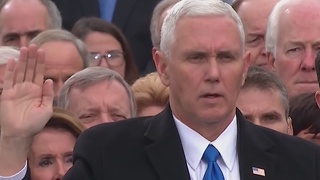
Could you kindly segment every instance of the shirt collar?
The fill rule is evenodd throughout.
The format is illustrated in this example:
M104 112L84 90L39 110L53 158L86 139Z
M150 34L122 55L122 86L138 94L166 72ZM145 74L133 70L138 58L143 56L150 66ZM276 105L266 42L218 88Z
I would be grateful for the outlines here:
M237 154L237 150L236 146L237 142L237 129L236 116L234 116L233 120L228 126L216 140L212 142L209 141L203 137L201 135L184 124L178 119L173 115L174 120L178 130L183 148L185 154L186 160L191 167L194 171L199 165L203 154L208 145L211 144L217 148L221 155L223 163L224 163L230 172L233 168Z

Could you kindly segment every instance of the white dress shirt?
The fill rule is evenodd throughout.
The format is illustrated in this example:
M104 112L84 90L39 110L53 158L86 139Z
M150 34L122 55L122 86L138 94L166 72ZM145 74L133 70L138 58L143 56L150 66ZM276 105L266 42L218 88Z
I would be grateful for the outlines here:
M26 161L24 168L20 171L14 175L10 176L0 176L0 180L22 180L26 174L27 170L27 163Z
M209 141L203 137L201 135L184 124L173 115L175 123L176 124L183 148L187 163L187 165L191 179L192 180L202 180L206 171L207 167L207 163L201 160L204 152L209 144L212 144L220 152L221 156L217 161L218 164L224 176L224 180L240 180L239 166L239 162L237 150L237 128L236 115L230 124L216 140L212 142Z

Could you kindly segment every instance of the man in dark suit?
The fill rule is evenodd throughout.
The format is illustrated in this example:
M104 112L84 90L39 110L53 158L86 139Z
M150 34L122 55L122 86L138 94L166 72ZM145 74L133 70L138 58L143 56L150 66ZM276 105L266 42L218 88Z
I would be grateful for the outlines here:
M99 17L111 22L119 27L122 31L128 40L133 50L135 57L136 63L139 69L140 74L145 74L151 72L155 70L154 64L152 60L152 56L151 52L152 46L149 29L150 22L153 9L160 0L89 0L52 0L57 6L61 13L63 21L63 27L70 31L76 21L83 17L88 17L92 16ZM113 8L107 5L103 7L103 1L113 1ZM106 17L104 12L113 12L114 12Z
M170 87L170 97L169 104L163 112L154 117L144 117L108 124L97 126L86 131L79 137L74 152L74 165L63 179L146 179L183 180L187 179L244 180L264 179L275 180L289 179L294 180L306 179L311 180L320 180L320 149L316 145L261 127L256 126L245 121L242 115L235 106L238 94L243 83L250 63L250 54L244 51L244 36L242 24L239 18L232 8L221 1L203 0L182 0L172 8L162 27L160 49L156 54L155 59L157 70L163 83ZM20 79L21 69L21 61L14 72L11 63L5 81L4 95L5 101L1 100L0 113L2 129L0 141L4 146L0 147L0 160L8 161L9 157L2 154L14 154L7 149L21 146L26 149L25 144L17 143L22 139L27 140L39 131L50 115L48 103L52 96L49 92L50 79L43 84L36 81L36 87L30 80L30 75L36 75L34 79L38 80L41 72L26 71L24 81ZM0 175L9 171L16 172L25 164L24 157L25 151L19 151L13 159L21 161L2 173L1 168L4 163L0 161ZM25 94L23 98L12 90L21 90L28 87L44 93ZM9 109L15 104L19 104L15 110L19 109L24 114L18 114ZM24 136L15 133L21 127ZM20 127L18 121L25 125ZM27 62L23 66L30 67ZM41 114L35 112L43 110ZM31 118L33 123L28 122Z

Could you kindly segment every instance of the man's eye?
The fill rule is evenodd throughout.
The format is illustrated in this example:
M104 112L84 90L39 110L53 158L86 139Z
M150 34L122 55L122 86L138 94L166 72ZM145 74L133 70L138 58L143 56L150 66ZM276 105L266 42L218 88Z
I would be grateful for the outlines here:
M191 62L201 62L207 59L207 56L205 54L201 53L194 53L196 54L192 54L188 56L187 57L186 59Z
M11 37L6 37L4 40L4 42L8 42L17 41L18 39L18 37L14 36L9 36Z
M247 42L246 43L247 45L255 47L254 46L260 45L258 44L261 42L262 38L260 37L255 37L253 38L249 38Z
M292 48L287 51L288 54L298 54L303 50L301 48L297 47L296 48Z
M229 54L218 54L217 56L217 60L219 60L225 62L229 62L235 59L235 57Z
M117 121L127 119L124 115L118 114L112 114L111 116L114 121Z
M265 119L263 120L269 122L274 121L278 119L278 117L274 115L270 115L266 116L262 119Z
M80 116L79 115L79 119L82 123L87 124L85 123L90 123L94 121L96 121L94 120L98 117L97 116L96 114L85 114Z

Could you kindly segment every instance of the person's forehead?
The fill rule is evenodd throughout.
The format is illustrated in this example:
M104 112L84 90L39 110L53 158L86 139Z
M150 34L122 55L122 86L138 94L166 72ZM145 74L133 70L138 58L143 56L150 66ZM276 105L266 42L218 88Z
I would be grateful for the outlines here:
M263 11L267 10L271 12L272 8L276 5L279 0L242 0L242 1L239 6L237 10L237 12L243 12L247 11L248 14L251 14L253 10L255 12Z
M256 25L253 23L257 23L258 25L262 23L264 23L266 27L268 17L271 12L273 8L279 0L244 0L240 5L237 11L237 12L244 24L249 24L252 26Z
M118 100L120 99L129 101L129 96L126 90L122 84L116 80L112 79L108 80L106 80L102 81L92 84L87 87L83 88L77 87L72 87L69 93L70 99L69 97L70 101L71 101L75 99L79 102L83 101L84 102L89 102L93 103L98 102L102 102L106 100L110 102L114 102L119 103Z
M290 41L298 42L303 41L317 42L320 34L319 27L320 29L320 4L312 6L312 4L306 4L301 3L301 5L291 5L283 8L280 14L278 22L279 26L278 27L278 33L279 39L277 43L285 41L285 42ZM308 31L305 30L308 29Z
M213 48L226 49L231 50L237 52L242 50L242 39L240 31L234 19L229 16L214 16L208 15L210 16L189 17L185 17L181 18L178 22L175 30L176 38L175 45L180 49L198 49L206 47L211 49Z
M7 28L11 29L9 28L19 27L19 24L28 30L28 28L31 29L38 26L43 26L43 25L47 26L49 25L48 20L48 13L46 7L42 4L41 4L39 0L26 0L26 2L19 0L12 0L14 1L10 1L1 9L0 13L0 17L2 28L6 28L7 25L8 26L13 26L11 27L7 27ZM32 11L29 10L32 9Z
M66 138L61 138L67 141L71 141L71 142L75 143L76 139L76 138L72 133L72 132L64 128L59 128L45 127L42 131L34 137L34 142L32 145L32 147L35 147L35 145L39 145L37 146L38 148L36 149L42 150L50 148L50 147L45 148L41 148L41 146L51 144L54 138L55 139L61 139L60 137L64 137ZM69 145L72 146L72 144ZM35 148L31 148L33 149Z
M48 41L41 45L40 48L44 50L45 54L45 63L46 69L51 68L62 68L66 69L71 67L73 69L77 69L75 70L79 71L83 69L83 63L82 58L78 50L75 45L71 42L63 41Z
M266 102L265 103L269 102L267 103L269 104L264 104L271 109L276 109L284 113L285 109L285 108L282 103L282 98L281 93L278 89L272 88L264 88L264 89L253 87L247 87L249 88L242 89L239 95L240 99L243 95L244 96L243 103L245 105L251 106L255 106L257 105L253 102L261 101L263 98ZM249 101L252 100L254 101Z
M1 11L10 11L19 10L23 9L27 7L31 7L31 6L36 9L38 8L46 10L46 8L44 4L39 0L8 0L6 4L3 7ZM20 13L18 12L17 12L15 13Z
M299 24L299 21L305 22L307 18L308 20L310 19L319 18L320 16L320 5L317 1L317 3L312 3L316 1L312 0L309 0L311 1L300 1L300 3L294 3L285 5L280 9L279 20L280 25L282 24L280 23L290 22L295 24Z

